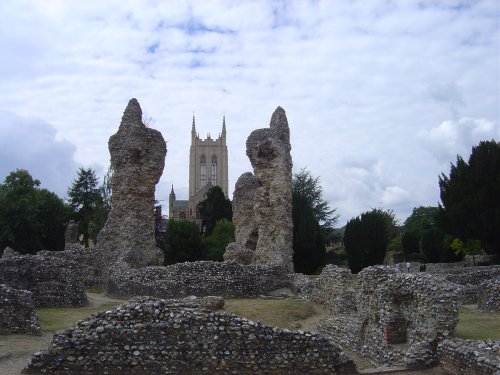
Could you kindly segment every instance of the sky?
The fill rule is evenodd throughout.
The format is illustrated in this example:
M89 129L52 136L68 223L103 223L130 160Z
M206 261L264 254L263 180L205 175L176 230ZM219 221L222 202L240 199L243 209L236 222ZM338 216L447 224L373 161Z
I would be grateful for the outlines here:
M124 110L130 98L137 98L152 127L160 131L168 144L164 173L156 189L156 198L165 204L172 182L178 199L188 199L188 160L193 112L201 138L218 136L225 114L228 140L230 192L241 173L253 170L245 153L245 140L254 129L267 127L276 106L285 108L290 128L294 173L304 168L320 178L324 196L340 215L338 226L373 208L392 209L401 223L410 215L414 207L439 205L438 175L448 173L458 154L468 160L472 147L482 140L500 140L500 12L498 0L468 1L348 1L239 1L13 0L0 3L0 181L17 168L27 169L46 188L64 198L80 167L93 168L102 177L109 166L108 138L117 131Z

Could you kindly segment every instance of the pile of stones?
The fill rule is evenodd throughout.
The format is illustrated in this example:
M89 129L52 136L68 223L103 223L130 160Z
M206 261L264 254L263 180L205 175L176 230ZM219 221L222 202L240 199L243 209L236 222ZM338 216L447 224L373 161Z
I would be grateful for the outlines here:
M28 291L11 288L4 284L0 284L0 335L16 334L41 335L39 319L35 311L32 297L32 293Z
M289 331L270 327L229 314L189 307L163 300L146 300L139 303L130 303L80 321L77 325L55 335L47 350L34 354L25 372L29 373L80 374L84 373L131 374L157 373L172 374L196 374L203 373L236 374L273 373L308 374L356 373L354 364L328 338L317 334Z
M81 306L85 304L87 300L80 270L80 266L76 263L63 259L52 257L37 255L23 255L0 259L0 282L4 283L13 288L31 291L34 305L38 307L65 306Z
M287 285L287 275L283 267L278 265L274 266L243 265L233 262L222 262L201 261L181 263L163 267L145 267L138 269L128 267L123 263L117 263L108 278L106 290L109 295L119 297L129 297L137 295L146 295L164 298L175 298L193 295L198 296L216 295L226 297L258 296Z

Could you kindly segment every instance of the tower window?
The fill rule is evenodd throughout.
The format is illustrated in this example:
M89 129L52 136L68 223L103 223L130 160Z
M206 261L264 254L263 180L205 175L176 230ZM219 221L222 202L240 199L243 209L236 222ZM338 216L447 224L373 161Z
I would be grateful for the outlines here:
M206 174L206 161L204 156L202 156L200 163L200 186L203 187L206 183L207 182L206 179L207 179Z
M211 176L212 185L217 185L217 161L215 155L212 159Z

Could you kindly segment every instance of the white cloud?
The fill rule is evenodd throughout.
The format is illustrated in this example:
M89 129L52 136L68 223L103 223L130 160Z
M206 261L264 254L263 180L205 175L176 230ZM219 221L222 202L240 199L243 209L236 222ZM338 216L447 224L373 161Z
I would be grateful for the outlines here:
M403 220L415 205L438 203L437 176L465 145L469 153L471 142L485 136L499 138L498 124L492 134L486 127L499 122L499 57L498 3L486 0L462 4L421 1L387 2L298 1L281 3L262 1L104 1L98 2L53 0L49 3L33 1L0 1L0 108L30 118L39 118L55 127L55 140L67 139L76 146L74 158L78 164L108 166L107 140L116 130L128 99L136 97L145 111L156 120L155 126L169 143L165 171L158 189L157 199L167 199L172 181L179 199L186 198L191 117L195 110L200 135L219 133L223 112L227 120L231 190L240 174L251 169L245 154L245 140L253 129L267 126L273 110L279 105L285 108L291 126L292 154L296 171L305 166L322 180L326 197L338 208L343 221L373 207L391 204ZM465 133L455 131L456 125L432 128L450 117L455 125L460 123L459 118L470 118L475 125ZM361 161L349 165L348 159Z
M25 169L35 178L41 180L41 186L56 193L59 197L65 198L67 189L76 175L79 165L72 159L76 148L73 144L65 140L56 140L56 131L51 125L39 120L23 118L7 112L0 112L0 177L2 182L9 173L18 169Z
M457 155L460 155L467 160L473 146L484 140L498 139L500 129L499 124L493 122L485 119L462 118L457 121L450 120L444 121L437 126L428 130L422 130L417 134L424 147L440 162L454 161Z

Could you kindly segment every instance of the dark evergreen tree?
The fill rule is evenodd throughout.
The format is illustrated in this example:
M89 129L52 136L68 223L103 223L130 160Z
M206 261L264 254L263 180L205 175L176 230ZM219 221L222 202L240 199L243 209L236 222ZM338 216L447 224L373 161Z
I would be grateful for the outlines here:
M365 267L383 263L387 247L389 243L394 237L397 232L397 227L394 215L391 211L384 211L380 209L375 209L361 214L360 216L350 220L346 225L344 237L344 243L348 259L349 267L353 273L357 273Z
M32 178L27 170L18 169L7 176L4 183L0 185L0 249L9 246L21 253L28 253L33 254L42 249L53 250L64 250L64 237L65 223L68 219L69 210L58 196L40 187L40 181Z
M338 215L335 214L336 209L331 209L328 202L323 198L321 185L318 177L313 177L309 171L303 169L293 176L292 210L293 228L293 254L295 272L310 274L314 273L323 263L325 255L326 239L331 237L332 227L338 219Z
M73 218L79 223L79 231L83 236L83 243L85 247L89 247L89 239L95 239L100 230L106 221L103 216L105 212L103 198L100 190L98 186L98 179L92 169L88 169L80 168L78 172L77 178L73 181L72 185L68 190L69 203L73 214Z
M202 243L205 250L206 254L208 260L219 261L223 261L223 255L225 251L227 245L235 240L234 235L234 224L230 221L226 219L218 220L212 232L209 236L202 238Z
M181 262L203 260L205 257L203 250L202 242L198 227L194 222L182 220L180 221L169 220L167 227L164 250L165 258L165 264L167 265Z
M197 208L202 219L203 231L204 235L207 236L211 234L217 221L223 219L232 220L232 208L231 201L226 198L222 190L219 186L214 186L210 188L206 194L206 198L198 204Z
M472 152L467 163L458 155L456 165L451 164L449 177L442 173L439 179L440 194L442 203L439 217L440 223L448 234L463 241L480 240L482 248L488 253L500 255L500 143L492 140L483 142L472 148Z

